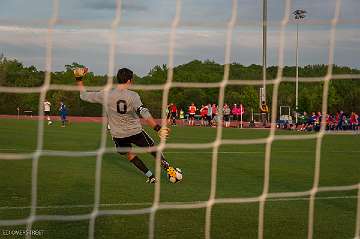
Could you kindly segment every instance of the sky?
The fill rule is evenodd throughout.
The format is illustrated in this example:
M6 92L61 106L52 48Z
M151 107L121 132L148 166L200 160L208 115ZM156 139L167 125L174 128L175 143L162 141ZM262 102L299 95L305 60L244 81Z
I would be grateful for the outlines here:
M77 62L87 66L97 74L105 74L109 72L109 54L112 32L111 25L116 15L116 0L58 0L57 21L53 29L52 71L62 71L65 64ZM141 76L146 75L154 65L169 64L169 43L172 23L176 13L176 0L122 0L119 23L115 31L115 69L110 69L112 74L120 67L127 67L133 69L135 73ZM233 9L232 0L178 0L181 11L174 44L174 65L180 65L195 59L202 60L212 60L221 64L225 62L225 48L227 28ZM43 71L46 61L46 49L49 21L54 14L54 0L1 0L0 17L0 51L8 58L15 58L27 65L34 65ZM292 0L290 4L290 12L300 8L308 12L306 19L299 23L299 65L318 64L328 63L331 21L334 17L336 0ZM233 30L230 61L246 65L262 63L262 0L237 0L236 25ZM340 16L341 22L336 28L336 39L334 51L334 64L360 68L360 16L358 12L360 5L360 0L341 0ZM285 17L285 0L268 0L268 18L269 22L268 37L268 65L277 65L279 60L278 52L280 40L280 21ZM296 25L292 19L284 29L284 65L295 65Z

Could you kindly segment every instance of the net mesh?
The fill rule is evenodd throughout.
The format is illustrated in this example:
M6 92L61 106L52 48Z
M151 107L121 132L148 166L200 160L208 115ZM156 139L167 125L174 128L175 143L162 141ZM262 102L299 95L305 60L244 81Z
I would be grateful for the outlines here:
M319 185L321 158L321 147L325 132L324 124L326 119L322 117L322 127L318 133L307 135L275 135L276 125L271 124L271 128L267 137L258 139L222 139L223 128L220 123L216 130L216 137L213 142L192 144L180 143L167 143L164 139L154 148L158 151L157 155L155 175L160 178L160 153L165 149L212 149L211 176L210 196L207 201L196 201L189 203L168 203L160 202L160 196L161 182L155 184L153 202L147 207L136 209L112 210L100 209L102 159L105 153L114 152L114 149L106 147L106 129L107 123L105 117L103 119L100 147L95 151L80 152L47 150L44 149L44 121L40 120L38 124L37 135L37 147L33 153L0 153L0 160L17 160L30 159L32 162L30 215L26 218L10 220L0 220L0 226L27 225L27 230L31 230L34 222L43 221L68 221L89 220L88 238L94 238L95 232L95 221L97 217L105 215L132 215L149 214L149 239L153 239L155 235L155 215L158 210L167 209L186 209L205 208L205 239L211 238L212 207L217 204L226 204L259 202L258 223L258 239L264 238L264 212L266 202L277 200L293 200L298 197L309 197L308 228L308 239L313 238L314 230L314 213L316 194L322 192L328 192L358 190L356 216L354 238L360 238L360 184L320 187ZM94 202L91 213L75 215L44 215L36 213L37 208L45 208L37 205L38 177L39 158L43 156L65 156L69 157L96 156ZM219 150L220 145L250 145L252 144L265 144L264 177L262 194L255 197L221 198L216 197L218 160ZM284 141L309 140L316 139L316 148L315 163L312 189L298 192L283 192L275 193L269 192L270 168L272 145L275 141ZM231 16L227 24L226 42L225 46L224 73L222 81L215 83L173 82L174 52L176 40L176 32L181 20L182 0L176 0L176 8L175 15L172 21L168 47L168 69L166 83L157 85L135 85L131 88L138 90L163 90L162 107L163 124L165 124L165 109L168 103L169 92L172 87L193 88L219 88L219 107L222 108L224 101L225 88L230 85L263 85L263 80L229 80L233 29L240 25L249 25L253 23L237 21L238 4L237 0L232 0L232 9ZM0 86L0 92L9 93L40 93L39 110L39 116L43 117L42 105L49 90L78 91L77 87L68 85L50 84L51 78L53 51L53 28L59 23L70 26L74 25L84 27L90 26L101 27L109 25L98 22L84 22L72 20L62 20L58 19L59 11L59 0L53 0L53 10L51 19L49 19L46 46L45 82L39 87L12 87ZM323 82L322 111L323 116L327 111L329 81L334 80L360 79L360 75L353 74L333 75L333 69L336 29L337 25L347 23L356 24L360 23L360 19L340 19L341 0L337 0L332 21L318 20L309 20L307 24L322 24L331 26L328 53L328 69L325 77L313 77L299 78L299 82ZM276 122L278 103L278 90L281 82L293 82L297 79L290 77L283 77L285 38L285 28L290 23L291 0L286 0L282 19L278 24L280 28L280 34L278 52L278 65L277 77L272 80L267 80L265 84L273 86L272 101L272 113L271 122ZM108 77L106 85L101 87L88 87L89 90L104 90L108 93L112 86L112 77L114 73L116 45L116 30L121 24L121 14L122 0L116 0L115 16L110 26L108 56ZM216 24L199 23L198 27L222 27ZM326 132L326 134L351 134L348 132ZM135 152L144 152L140 149L134 149ZM184 20L183 26L190 25ZM32 234L27 234L25 238L30 238ZM140 24L135 21L132 25ZM146 26L146 22L140 25ZM103 113L107 110L103 107ZM3 22L9 24L14 22ZM80 205L87 207L91 205ZM105 102L108 97L104 97Z

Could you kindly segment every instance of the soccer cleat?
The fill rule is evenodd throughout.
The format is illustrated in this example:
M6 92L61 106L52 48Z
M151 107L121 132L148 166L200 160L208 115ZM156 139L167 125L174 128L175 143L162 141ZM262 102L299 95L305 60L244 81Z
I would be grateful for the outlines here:
M177 168L174 168L170 166L167 170L167 174L168 178L171 183L176 183L182 180L183 178L182 172L181 169Z
M146 181L146 183L152 184L157 182L155 181L157 181L155 177L151 176L153 177L149 177Z

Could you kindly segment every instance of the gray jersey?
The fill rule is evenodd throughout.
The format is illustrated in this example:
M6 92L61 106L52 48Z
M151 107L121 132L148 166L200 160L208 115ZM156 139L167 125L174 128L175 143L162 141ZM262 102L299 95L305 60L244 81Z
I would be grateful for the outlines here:
M110 131L112 136L118 138L123 138L137 134L142 131L142 126L138 114L140 114L144 118L152 117L149 112L142 104L140 97L136 92L125 89L118 89L116 88L109 91L107 97L107 103L105 107L109 125L110 125ZM96 92L92 92L82 91L80 94L80 98L85 101L93 103L97 103L104 104L105 91Z
M223 114L226 115L230 115L231 112L229 107L227 107L223 109Z

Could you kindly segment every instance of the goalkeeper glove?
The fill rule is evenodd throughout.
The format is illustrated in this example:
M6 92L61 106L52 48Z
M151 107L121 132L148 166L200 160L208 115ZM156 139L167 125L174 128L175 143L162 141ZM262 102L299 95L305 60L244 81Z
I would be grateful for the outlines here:
M156 125L154 128L154 130L158 132L158 134L161 139L165 139L169 136L170 132L170 128L169 128L165 126Z
M88 71L88 68L84 67L85 68L76 68L73 70L75 77L77 81L81 81L84 76L85 76Z

